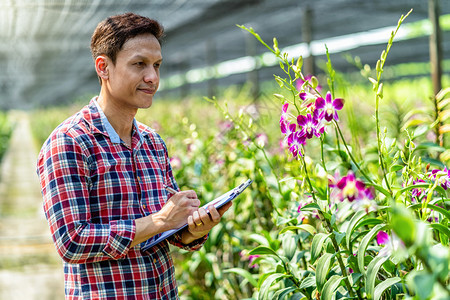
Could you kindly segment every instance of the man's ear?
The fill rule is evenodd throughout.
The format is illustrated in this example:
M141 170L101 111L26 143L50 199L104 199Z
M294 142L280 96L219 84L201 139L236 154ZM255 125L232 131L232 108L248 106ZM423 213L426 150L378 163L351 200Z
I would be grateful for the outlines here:
M99 77L104 80L108 80L109 78L108 65L110 62L108 58L108 57L100 55L95 60L95 66L96 72Z

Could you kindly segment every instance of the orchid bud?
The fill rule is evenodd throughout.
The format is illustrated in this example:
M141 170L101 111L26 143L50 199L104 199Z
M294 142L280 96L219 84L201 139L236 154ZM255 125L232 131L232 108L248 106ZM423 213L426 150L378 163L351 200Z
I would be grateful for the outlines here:
M273 48L276 54L278 55L280 52L279 48L278 47L278 42L276 38L274 36L273 41Z
M383 83L380 83L379 87L378 88L377 95L381 98L383 98Z
M285 97L283 95L279 94L274 94L275 97L280 100L284 101Z
M314 76L312 76L311 79L311 84L314 89L317 88L318 84L318 81L316 77Z
M279 84L280 88L283 88L284 87L284 83L279 77L275 77L275 81Z
M296 66L299 72L301 70L303 63L303 58L304 57L300 56L297 61Z
M378 60L376 64L376 68L377 72L381 72L382 70L381 64L381 60Z

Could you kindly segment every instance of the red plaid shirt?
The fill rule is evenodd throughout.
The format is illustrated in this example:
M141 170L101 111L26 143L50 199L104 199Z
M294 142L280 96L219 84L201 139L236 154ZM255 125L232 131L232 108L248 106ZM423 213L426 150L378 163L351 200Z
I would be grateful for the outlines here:
M145 252L140 251L141 245L129 248L135 234L135 219L157 212L161 209L168 197L164 184L178 189L169 161L166 147L160 136L148 127L135 121L131 148L123 143L93 98L89 105L57 127L44 144L39 155L37 167L44 201L43 206L57 251L64 261L66 299L178 299L177 285L174 276L174 268L167 241L162 242ZM190 250L199 250L206 237L190 245L183 245L176 236L168 241L175 245Z

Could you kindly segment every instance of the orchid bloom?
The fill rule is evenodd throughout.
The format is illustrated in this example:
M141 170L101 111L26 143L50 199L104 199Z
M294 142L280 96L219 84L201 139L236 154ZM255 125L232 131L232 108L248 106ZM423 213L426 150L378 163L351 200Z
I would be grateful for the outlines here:
M390 236L385 232L384 231L380 231L377 235L377 241L378 245L386 245L380 250L379 255L382 256L389 256L393 254L394 252L401 251L405 249L405 245L404 244L393 232L391 236Z
M282 107L282 111L280 121L280 125L283 122L287 121L288 115L287 110L289 105L288 103L284 103Z
M352 202L352 208L354 211L365 210L367 214L368 213L374 211L376 211L378 207L375 201L374 200L374 191L373 187L370 187L358 192L360 193L359 194L357 200Z
M280 123L280 128L281 132L285 135L285 139L283 140L287 141L287 144L290 145L292 144L295 131L296 131L296 125L295 123L291 124L287 121L286 120Z
M301 145L303 145L307 142L306 141L305 137L300 134L298 131L293 134L293 139L289 149L295 159L296 157L297 159L298 155L302 156L301 149Z
M440 184L442 188L446 190L450 188L450 169L444 168L444 170L434 169L431 174L430 177L435 178L433 179L438 180L438 184Z
M316 110L315 110L312 116L309 112L306 116L300 114L297 118L298 125L302 127L301 131L300 132L301 135L307 137L305 138L311 139L313 136L320 137L320 134L323 129L321 127L321 123L318 115L318 111Z
M356 179L353 173L353 172L350 171L347 175L348 176L344 176L337 184L337 187L342 190L342 201L346 198L351 202L364 193L366 188L364 183L361 181Z
M415 188L411 190L411 201L414 202L419 201L421 196L425 189L423 188ZM416 180L413 180L413 185L422 183L426 183L424 180L420 179Z
M296 86L297 90L301 91L302 90L305 83L305 82L309 81L312 77L312 75L308 75L303 78L306 80L304 80L301 78L299 78L296 82ZM318 84L316 88L318 92L321 92L323 86L319 85Z
M330 92L327 92L325 101L322 97L317 98L317 99L315 103L316 109L322 109L321 113L319 117L324 119L330 123L333 119L337 121L339 120L338 117L337 110L341 110L343 107L344 103L344 99L338 98L337 98L333 100Z
M249 268L255 268L259 266L255 263L252 262L257 258L261 256L259 255L249 255Z

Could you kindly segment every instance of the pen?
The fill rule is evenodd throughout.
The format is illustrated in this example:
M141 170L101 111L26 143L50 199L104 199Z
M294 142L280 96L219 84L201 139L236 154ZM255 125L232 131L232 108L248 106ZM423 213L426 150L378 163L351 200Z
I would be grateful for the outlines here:
M176 194L177 192L177 191L170 187L166 185L164 185L165 189L169 192L173 194Z

